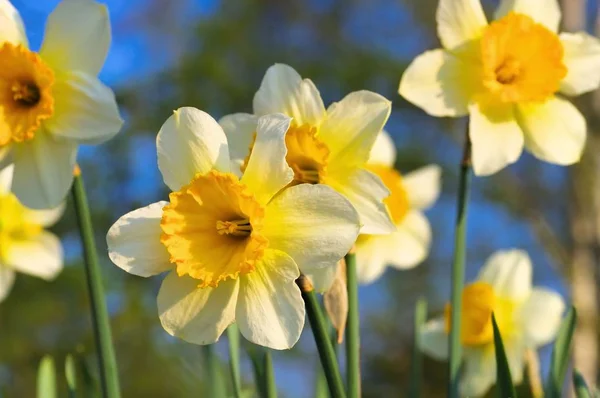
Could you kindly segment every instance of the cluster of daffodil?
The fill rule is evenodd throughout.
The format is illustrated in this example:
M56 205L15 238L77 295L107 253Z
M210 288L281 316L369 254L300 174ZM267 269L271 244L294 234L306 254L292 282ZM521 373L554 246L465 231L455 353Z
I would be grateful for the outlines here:
M433 234L423 211L433 205L440 193L442 168L433 164L402 175L395 169L396 151L391 137L383 130L391 111L391 102L373 91L355 91L326 108L312 80L302 78L291 66L276 64L268 69L253 101L253 114L235 113L218 120L191 106L178 109L162 125L156 139L158 165L170 198L124 214L107 232L109 259L126 272L143 277L165 274L157 299L159 321L168 333L193 344L214 344L229 326L235 323L246 340L275 350L294 347L303 330L306 312L316 311L303 294L329 291L344 264L341 260L349 253L348 270L362 283L371 283L383 275L387 264L402 270L416 266L428 256ZM122 124L113 92L97 79L111 42L107 8L91 0L63 0L50 16L39 54L28 49L21 17L8 0L0 0L0 300L5 298L18 271L50 280L62 269L62 251L58 238L42 229L61 218L65 198L76 176L73 192L88 257L94 257L80 192L76 159L78 145L104 142L120 130ZM556 94L578 95L600 86L600 41L584 33L556 34L561 14L556 0L502 0L492 23L488 23L479 0L440 0L437 12L438 33L444 48L426 52L415 59L402 76L398 93L433 116L469 116L467 166L471 161L476 175L491 175L518 159L524 146L539 159L566 166L578 161L584 148L586 123L576 107ZM525 353L554 340L566 306L558 293L532 286L532 267L527 253L515 249L494 253L473 282L464 287L460 301L448 304L444 315L425 324L421 336L421 350L440 360L449 357L449 334L456 333L464 350L461 395L481 396L497 381L493 313L503 340L513 381L522 382ZM335 377L328 375L331 391L337 396ZM93 302L102 296L96 288L90 287ZM97 318L105 316L102 304L95 309ZM459 330L452 331L453 320L458 320ZM91 279L99 279L91 264Z

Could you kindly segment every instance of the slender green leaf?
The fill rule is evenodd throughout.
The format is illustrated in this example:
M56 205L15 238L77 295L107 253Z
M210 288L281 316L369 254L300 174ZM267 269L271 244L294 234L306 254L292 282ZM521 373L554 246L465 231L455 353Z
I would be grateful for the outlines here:
M222 372L220 359L215 351L215 344L211 344L202 346L204 357L204 365L208 390L208 396L212 398L221 398L226 397L226 390L225 383Z
M231 373L234 396L236 398L241 398L242 393L241 390L240 359L239 346L240 348L240 341L239 332L236 323L230 325L227 331L229 347L230 365L230 369Z
M462 159L460 164L459 187L457 195L457 216L455 230L454 251L452 269L451 304L451 316L449 340L449 375L448 394L449 398L459 398L459 376L462 354L462 348L460 339L461 333L461 315L462 308L461 304L462 292L464 286L465 270L466 246L467 216L470 186L471 150L471 144L468 135L468 122L465 137L465 141Z
M54 361L52 357L47 355L48 356L43 357L39 364L37 382L37 398L57 398L56 370Z
M575 308L571 307L566 316L563 320L556 339L552 355L550 372L546 387L546 398L560 398L562 395L562 390L570 358L569 352L572 338L576 322L577 313Z
M422 356L420 336L420 331L426 320L427 312L427 302L424 298L420 298L415 305L414 326L414 340L411 365L411 375L410 382L409 397L413 398L417 398L421 396L420 387L421 389L422 375L422 364L423 360Z
M347 389L348 398L357 398L361 396L360 355L360 336L359 313L358 288L356 261L356 254L352 252L345 255L348 299L348 313L346 331L346 345Z
M265 363L263 359L264 355L264 348L251 344L247 345L247 352L251 360L254 376L255 384L258 391L258 396L265 397L267 392L264 384L265 376L264 377L265 371L264 367Z
M573 382L576 395L577 398L592 398L592 394L590 392L586 382L582 375L576 370L574 370L573 375Z
M497 371L497 379L496 383L499 398L515 398L517 397L515 389L513 385L509 366L500 332L496 322L495 316L492 313L492 321L494 336L495 353L496 357Z
M268 398L277 398L277 391L274 372L271 351L267 349L264 356L264 371L265 369L264 375L265 381L264 379L264 384L266 388L266 392L265 397Z
M74 357L72 354L68 354L65 360L65 375L67 383L68 393L69 398L75 398L77 395L77 379L76 362Z

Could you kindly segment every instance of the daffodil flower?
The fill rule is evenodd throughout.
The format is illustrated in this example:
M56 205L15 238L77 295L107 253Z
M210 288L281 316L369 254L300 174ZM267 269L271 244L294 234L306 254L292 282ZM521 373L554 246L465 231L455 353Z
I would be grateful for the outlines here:
M402 77L399 89L401 95L433 116L470 116L469 132L473 150L472 157L474 172L478 175L490 175L518 160L524 147L539 159L559 165L568 165L578 162L586 140L586 124L583 116L573 105L555 94L574 96L596 89L600 84L600 41L585 33L557 33L561 16L558 0L502 0L495 14L495 20L488 24L479 0L440 0L437 11L438 34L444 48L425 52L414 60Z
M122 124L113 92L96 78L103 65L110 43L110 26L106 7L91 0L63 0L48 18L43 43L39 53L29 50L22 21L17 11L8 0L0 0L0 99L0 165L14 161L14 178L11 189L21 202L29 207L39 209L55 207L64 199L72 183L78 145L99 143L109 139L120 130Z
M51 233L44 230L58 221L64 212L64 204L49 210L34 210L24 207L10 190L13 176L13 166L9 165L0 171L0 301L4 300L10 291L17 271L47 280L53 280L63 267L63 250L59 239Z
M282 114L260 117L257 122L254 148L241 178L232 173L228 141L220 125L207 114L194 108L180 108L165 122L157 137L158 163L166 185L171 189L170 202L160 202L134 211L120 218L108 232L107 239L110 257L115 264L130 273L145 277L169 271L158 293L158 307L161 323L167 332L191 343L208 344L215 342L231 323L236 322L242 334L254 343L275 349L290 349L299 338L304 323L305 311L300 291L295 282L300 274L324 268L333 268L352 246L359 232L358 215L348 200L327 186L302 184L283 190L293 179L293 172L286 162L285 135L291 120Z
M231 154L236 164L243 169L253 146L252 142L258 117L269 113L282 113L292 118L291 126L286 136L287 162L294 172L293 185L304 183L329 185L348 199L359 213L363 232L373 234L388 234L395 228L382 201L390 194L382 181L365 167L373 143L389 117L392 103L380 95L369 91L359 91L351 93L341 100L325 108L318 90L310 79L303 79L292 67L282 64L275 64L267 70L260 87L254 97L253 106L254 115L240 113L226 116L219 120L231 144Z
M428 254L431 241L431 230L429 222L422 211L432 205L439 196L441 170L439 166L433 165L426 166L402 176L394 167L396 156L396 149L392 140L386 131L382 131L377 138L371 152L367 167L372 172L379 176L392 194L384 201L397 230L387 235L375 235L361 234L358 239L356 245L357 269L359 281L363 283L371 283L382 275L387 264L399 269L406 269L414 267L424 260Z
M503 341L512 377L515 384L521 383L523 378L524 358L527 349L535 349L551 342L557 334L565 307L565 303L559 294L543 288L532 287L532 265L526 252L519 250L498 251L488 259L475 281L464 288L462 295L462 314L461 337L464 364L461 384L462 396L474 397L483 395L496 381L496 366L491 317L493 311L496 318ZM428 322L422 330L422 351L437 359L447 359L451 309L448 303L445 316Z

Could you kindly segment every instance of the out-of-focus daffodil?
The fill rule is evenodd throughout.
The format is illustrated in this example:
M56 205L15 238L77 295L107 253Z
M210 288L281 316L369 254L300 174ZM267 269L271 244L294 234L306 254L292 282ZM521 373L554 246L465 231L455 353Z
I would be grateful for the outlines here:
M514 384L522 383L525 354L528 349L535 349L552 341L556 336L566 304L558 293L542 288L532 288L532 265L526 252L519 250L498 251L491 256L480 272L476 280L464 288L462 295L462 312L461 339L463 347L464 372L462 376L461 387L463 396L475 397L483 395L496 382L496 365L491 316L494 312L503 341ZM422 330L422 349L434 358L446 359L448 355L448 335L450 327L451 308L447 304L445 316L428 322Z
M397 228L396 232L386 235L375 235L361 234L357 240L356 249L358 278L361 283L370 283L382 275L387 264L399 269L406 269L416 266L425 259L429 251L431 239L431 229L428 221L422 211L432 205L439 196L441 169L436 165L426 166L402 176L394 167L396 156L396 150L393 142L386 132L382 131L378 137L372 149L367 168L380 177L392 194L384 201Z
M267 70L260 87L254 97L253 106L254 115L240 113L226 116L219 121L230 141L232 157L243 170L247 158L252 149L252 143L258 117L270 113L282 113L292 118L291 126L286 136L287 162L294 172L293 185L304 183L329 185L348 199L355 207L361 218L362 232L374 234L388 233L395 230L382 201L390 194L382 181L365 167L374 141L386 122L391 111L391 102L380 95L369 91L353 92L340 101L325 109L320 93L310 79L303 79L290 65L276 64Z
M241 178L232 173L228 141L220 125L207 114L194 108L181 108L165 122L157 137L158 163L166 185L171 189L170 202L159 202L125 215L112 226L107 237L110 257L115 264L130 273L144 277L170 271L162 284L158 297L159 317L166 331L189 342L200 344L213 344L231 323L236 322L242 334L251 342L276 349L291 348L299 338L304 322L304 304L295 281L301 272L308 273L318 269L334 268L355 242L359 231L359 216L348 200L327 186L303 184L284 189L295 177L286 160L285 135L291 120L283 115L268 115L257 119L254 147Z
M10 191L13 175L13 166L9 165L0 171L0 301L4 300L11 289L15 276L16 271L49 280L53 279L63 268L63 253L60 241L55 235L44 230L58 221L63 214L64 204L52 210L34 210L24 207Z
M103 65L110 43L110 25L106 7L92 0L63 0L49 17L42 46L39 53L29 50L22 21L18 13L8 0L0 0L0 111L0 165L14 161L14 177L11 189L21 202L29 207L39 209L55 207L64 199L72 183L78 145L104 142L120 130L122 124L113 92L96 78Z
M600 84L600 41L584 32L557 34L561 14L557 0L502 0L495 14L495 20L488 24L479 0L440 0L437 12L438 34L444 48L426 52L415 59L405 72L400 82L399 93L411 102L435 116L470 116L469 133L473 148L472 157L474 172L479 175L489 175L516 161L524 147L539 159L561 165L573 164L579 160L585 143L586 123L580 112L569 102L557 96L557 93L574 96L596 89Z

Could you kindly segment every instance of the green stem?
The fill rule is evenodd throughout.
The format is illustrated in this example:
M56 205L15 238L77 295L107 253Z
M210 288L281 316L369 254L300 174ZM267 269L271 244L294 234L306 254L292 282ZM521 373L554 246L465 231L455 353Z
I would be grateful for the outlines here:
M206 374L208 385L208 396L212 398L221 398L226 396L224 381L222 377L220 361L215 351L215 347L214 343L209 345L203 345L202 348L204 356L204 366L206 370Z
M266 398L277 398L277 391L272 360L271 350L267 349L264 355L264 378L265 378L264 382L266 393Z
M306 306L306 310L322 364L328 384L330 393L332 398L342 398L346 397L341 376L339 370L336 355L333 347L331 343L325 320L315 293L311 284L303 275L296 282L300 288Z
M91 306L92 321L99 365L102 394L103 398L120 398L120 391L117 364L113 345L108 312L106 306L104 289L102 283L102 277L98 263L92 223L86 193L81 175L76 175L72 187L72 192L78 224L83 244L83 249L85 261L85 271L88 290Z
M232 381L234 396L236 398L241 398L241 379L240 375L239 354L240 340L239 336L239 332L236 324L231 324L227 330L228 340L229 344L230 366Z
M352 251L345 256L347 276L348 308L348 313L346 331L346 342L347 378L347 392L349 398L357 398L361 396L360 361L360 332L359 315L358 292L358 286L356 264L356 256Z
M467 208L469 194L471 159L471 144L468 135L468 126L467 130L460 169L457 211L457 218L455 230L455 236L454 257L452 267L451 314L451 330L449 336L450 357L449 360L449 377L448 394L449 398L459 398L459 376L461 357L461 299L464 283L466 248Z
M427 302L424 298L420 298L417 302L415 306L414 333L414 337L413 352L411 364L411 377L410 382L409 397L413 398L417 398L421 396L420 390L422 379L422 363L423 361L421 347L421 326L425 323L427 314Z

